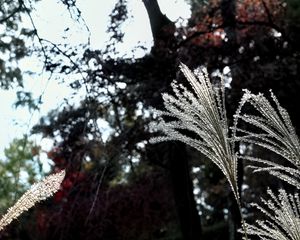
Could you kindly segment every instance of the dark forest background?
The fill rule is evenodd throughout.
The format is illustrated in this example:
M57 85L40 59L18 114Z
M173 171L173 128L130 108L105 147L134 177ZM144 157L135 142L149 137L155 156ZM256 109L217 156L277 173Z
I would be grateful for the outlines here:
M170 83L175 79L184 83L184 78L177 68L181 61L193 69L206 66L213 82L222 74L227 82L226 88L228 117L232 116L239 102L243 89L247 88L256 93L260 92L267 93L271 88L290 115L298 132L300 125L300 83L299 79L300 51L300 0L189 0L192 14L185 27L172 21L161 12L158 0L143 0L153 37L153 45L150 52L140 58L117 57L116 46L124 37L122 26L129 16L126 0L118 0L110 16L110 23L106 32L112 37L104 49L91 49L88 44L78 46L58 45L41 38L33 22L31 29L21 29L22 15L30 15L36 1L14 1L0 0L0 85L3 90L22 86L22 73L16 62L35 53L44 63L44 70L61 76L61 80L75 74L78 78L69 84L75 92L82 88L86 89L87 94L78 107L64 102L63 108L53 110L31 129L31 134L39 134L55 140L54 148L46 154L53 162L51 172L66 168L66 177L55 196L26 213L0 234L0 239L89 239L118 240L177 239L195 240L242 239L236 232L240 225L240 217L228 184L219 169L194 150L175 142L151 145L147 143L152 134L148 124L156 117L151 114L151 107L162 108L161 93L170 91ZM12 190L16 197L26 190L26 185L15 189L16 183L10 179L18 179L19 167L23 166L32 178L29 182L33 182L36 174L32 165L28 164L28 159L34 159L39 153L40 147L25 138L13 142L5 154L11 161L0 164L0 204L1 214L12 202ZM254 175L247 167L247 162L239 162L239 181L246 220L250 222L260 215L248 205L265 194L267 187L276 188L283 185L262 173ZM18 93L16 105L28 107L32 110L38 109L40 101L24 90ZM60 0L70 13L70 17L79 24L85 24L75 0ZM105 142L97 122L101 119L105 119L113 130ZM242 145L237 151L263 155L267 153L252 146ZM34 39L40 44L31 46L29 42ZM8 170L12 173L9 178L4 175ZM143 50L143 45L135 48Z

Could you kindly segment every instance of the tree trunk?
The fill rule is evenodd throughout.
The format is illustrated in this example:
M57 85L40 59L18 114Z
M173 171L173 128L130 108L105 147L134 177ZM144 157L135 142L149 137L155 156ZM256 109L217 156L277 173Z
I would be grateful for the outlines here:
M201 240L201 224L200 219L194 198L192 181L190 176L190 172L187 159L187 156L184 144L180 143L168 143L167 164L170 170L170 176L173 187L174 198L179 219L182 235L184 240ZM160 10L157 0L143 0L143 2L147 11L151 26L152 33L154 41L154 45L151 51L152 55L157 59L163 58L170 64L169 69L174 69L174 65L178 56L176 51L172 51L176 45L176 41L174 34L176 29L175 24L166 17ZM170 78L170 76L165 76L165 79ZM167 59L174 59L171 61Z
M173 189L174 197L181 228L183 239L188 240L200 240L202 232L200 219L194 198L192 181L190 175L190 170L188 165L187 154L185 149L185 145L181 143L170 143L169 156L170 177L173 185Z
M237 39L236 34L236 1L234 0L222 0L221 3L221 12L223 21L224 29L224 30L226 34L227 41L223 43L229 47L228 51L236 50Z
M174 35L176 28L175 24L162 13L158 4L157 0L143 0L143 2L147 11L148 16L150 23L154 44L153 49L158 48L161 52L165 47L165 50L171 50L175 45L176 47L176 41Z

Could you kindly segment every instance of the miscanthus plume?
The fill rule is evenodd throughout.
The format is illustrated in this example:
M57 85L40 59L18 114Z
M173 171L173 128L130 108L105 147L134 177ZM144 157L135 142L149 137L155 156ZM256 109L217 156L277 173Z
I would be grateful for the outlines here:
M290 184L299 189L300 187L300 142L287 111L280 105L274 94L270 90L272 102L271 102L262 94L253 94L249 91L246 90L243 97L240 107L235 116L235 133L234 140L242 142L257 145L275 153L283 158L289 163L289 167L285 165L279 164L269 159L263 159L247 156L241 158L252 161L252 163L259 163L259 166L255 165L249 166L257 172L265 171L278 178ZM258 114L252 115L246 114L241 112L242 106L247 103L250 104ZM242 129L236 127L238 120L240 120L252 126L255 130L251 131Z
M237 176L237 168L238 160L249 160L253 163L249 166L257 172L264 171L300 189L300 145L298 137L287 112L279 103L275 95L271 92L271 102L262 94L253 94L246 89L235 114L233 125L229 134L225 105L225 88L222 79L218 86L212 85L205 69L193 73L182 63L180 67L190 86L189 88L175 81L171 85L173 93L162 93L165 110L153 110L159 118L151 124L153 129L161 134L149 140L153 143L165 141L180 141L198 150L214 163L225 175L235 196L241 212L241 202L238 189ZM300 240L300 203L298 193L289 194L281 188L277 195L268 189L269 199L261 199L263 205L251 204L265 214L265 219L256 221L253 225L245 223L243 215L242 222L244 238L248 240L248 235L255 235L264 240ZM257 145L275 153L285 160L289 165L278 163L270 159L265 159L249 156L238 156L234 151L236 146L241 143ZM253 107L255 114L246 114L243 109L246 104ZM239 127L242 121L244 128Z
M174 94L162 93L165 110L154 110L158 118L158 123L153 123L151 127L162 133L162 136L156 137L149 140L153 143L170 140L180 141L196 149L217 165L226 177L237 200L239 200L237 181L237 158L234 152L233 146L229 140L228 129L225 106L225 95L224 84L222 81L219 87L214 87L210 81L206 69L200 70L195 74L184 65L182 63L180 67L193 91L193 93L184 86L174 81L171 85Z
M4 227L8 225L15 219L24 212L31 208L37 203L50 197L59 190L61 184L65 176L65 171L63 170L57 173L53 174L46 177L39 182L32 185L30 189L25 192L21 197L12 207L8 209L6 214L0 219L0 231L4 229Z
M277 197L269 188L268 192L269 198L268 200L261 198L262 203L261 205L254 203L251 205L256 208L260 211L265 215L265 219L260 220L256 220L256 224L246 224L247 230L248 235L253 235L257 236L261 239L266 240L300 240L300 202L298 193L292 194L288 194L284 189L279 189Z

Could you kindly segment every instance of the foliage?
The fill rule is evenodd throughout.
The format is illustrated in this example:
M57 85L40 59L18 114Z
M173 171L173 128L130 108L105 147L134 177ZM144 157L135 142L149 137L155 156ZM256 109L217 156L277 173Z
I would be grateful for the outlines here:
M0 61L0 87L3 89L8 89L14 86L23 86L22 75L21 70L18 65L19 61L30 54L30 50L28 45L25 42L31 39L35 34L34 30L26 28L27 27L21 25L23 16L32 10L26 6L27 2L22 0L14 1L9 1L1 0L0 3L1 7L0 12L0 25L2 30L0 36L0 50L1 54Z
M42 173L41 166L37 155L39 150L38 146L25 137L20 139L14 139L8 148L4 149L5 159L0 161L0 173L1 177L0 182L1 182L0 195L0 211L2 212L8 208L15 199L19 198L39 177Z
M230 69L224 78L226 85L226 103L229 116L235 111L243 88L248 88L256 92L272 87L276 95L283 100L289 111L299 115L291 103L299 98L296 90L298 88L296 39L288 35L288 27L292 24L285 13L285 8L281 1L236 1L236 22L225 22L226 16L226 3L235 1L197 1L193 8L193 13L188 25L177 28L169 21L161 21L162 25L156 21L152 21L156 29L162 27L154 37L154 45L150 53L140 58L115 56L115 46L124 35L118 28L109 28L110 35L117 38L110 41L105 49L85 49L84 56L68 54L73 51L61 49L66 55L60 54L55 57L70 57L70 65L65 72L62 64L55 66L50 70L68 74L83 72L85 77L71 84L76 90L81 87L88 89L88 96L78 109L66 106L60 113L52 114L34 129L59 140L56 144L68 166L76 166L77 170L86 165L85 155L91 157L89 145L95 145L98 153L88 165L95 166L90 173L104 172L105 179L123 185L119 181L125 168L130 169L128 176L134 176L137 167L141 164L155 165L174 175L173 184L178 186L179 179L187 182L179 196L186 194L189 184L198 177L190 177L190 169L179 165L173 167L172 157L177 156L176 147L182 148L175 144L175 151L165 143L154 147L148 146L140 147L151 134L147 126L152 117L147 110L150 105L160 109L163 103L158 97L161 92L168 92L170 83L176 78L181 81L176 72L178 62L182 61L192 67L207 66L209 74L216 80L219 72ZM232 204L227 189L220 190L224 181L214 168L206 164L196 162L195 158L200 157L187 148L188 156L193 155L193 160L188 167L201 167L200 174L204 177L195 186L200 188L198 208L212 210L205 210L201 217L202 222L211 225L226 221L228 227L231 221L240 222L232 219L236 213L230 208ZM260 183L256 189L242 188L244 178L247 185L255 182L246 171L243 177L243 161L234 169L239 168L235 174L238 182L237 189L250 198L246 200L255 201L259 195L264 194ZM107 142L103 144L96 123L104 119L113 130ZM112 18L117 18L117 25L123 22L127 13L124 9L125 0L116 5ZM148 8L149 19L160 19L156 14L151 15L155 9ZM186 220L181 220L183 228L194 225ZM113 167L107 175L103 169L106 164ZM175 207L181 217L180 206L189 204L178 203ZM248 152L261 150L256 146L252 146ZM213 191L222 193L221 201ZM183 164L189 160L186 155L182 160ZM186 169L188 176L181 173ZM188 137L195 136L190 131ZM193 199L193 192L189 197ZM229 123L234 120L229 118ZM229 150L234 152L239 149ZM72 196L72 192L66 192Z
M62 189L54 195L53 203L45 207L41 207L37 209L36 218L38 229L37 235L44 239L50 239L57 238L61 232L65 232L63 238L68 239L75 234L81 239L134 239L132 238L144 239L164 237L171 237L177 227L170 225L176 217L173 208L173 203L167 182L164 175L160 171L154 170L147 170L137 178L125 184L115 183L108 184L99 177L95 183L95 177L87 172L81 172L80 176L75 174L68 174L62 184ZM97 192L97 188L100 188L98 196L90 193ZM60 206L60 212L56 212L57 206ZM67 221L69 228L64 227ZM160 191L157 191L157 186L160 186ZM52 232L51 229L58 229ZM72 219L68 218L72 215Z
M33 97L31 92L24 89L24 84L23 80L25 74L32 74L31 69L25 69L20 67L20 63L23 60L33 56L40 55L35 53L45 52L44 49L36 46L34 38L38 36L30 15L34 5L40 0L29 1L25 0L10 1L4 0L0 0L0 29L1 27L0 40L0 88L6 90L18 88L15 107L24 106L29 108L29 110L35 110L39 108L40 100ZM24 24L26 17L32 24L32 26Z

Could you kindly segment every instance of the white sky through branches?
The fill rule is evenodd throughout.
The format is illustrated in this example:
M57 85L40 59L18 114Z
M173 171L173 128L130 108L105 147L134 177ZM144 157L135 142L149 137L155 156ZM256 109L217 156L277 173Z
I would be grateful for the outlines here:
M38 73L34 76L24 75L24 79L25 91L32 91L35 97L39 96L43 92L42 103L40 111L29 113L26 108L21 108L15 109L12 106L16 99L16 91L21 89L16 89L8 91L0 90L1 111L0 116L0 160L4 159L4 155L3 151L13 139L29 133L32 126L38 121L40 117L44 116L52 109L54 109L64 102L64 98L69 99L72 95L72 90L58 80L51 78L48 82L49 74L42 71L42 63L37 59L33 57L28 57L20 63L23 70ZM88 37L88 33L82 24L80 25L72 20L69 13L65 7L54 0L42 0L35 6L35 10L32 14L33 19L39 34L41 38L49 40L56 44L63 43L74 45L87 42ZM115 0L78 0L77 3L82 15L90 30L91 36L91 48L96 49L101 49L109 39L106 31L109 20L109 15L116 2ZM124 42L120 45L118 50L123 54L127 53L130 56L132 49L140 43L150 49L152 43L152 39L149 21L142 0L128 0L129 4L129 14L130 18L124 24L123 29L125 33ZM180 18L187 19L190 15L190 10L188 4L183 0L159 0L161 9L173 22ZM22 21L30 27L30 20L25 15ZM50 147L46 140L41 142L45 149ZM145 53L136 51L135 56L141 57ZM80 96L76 96L73 101L79 101ZM71 29L66 32L66 28Z

